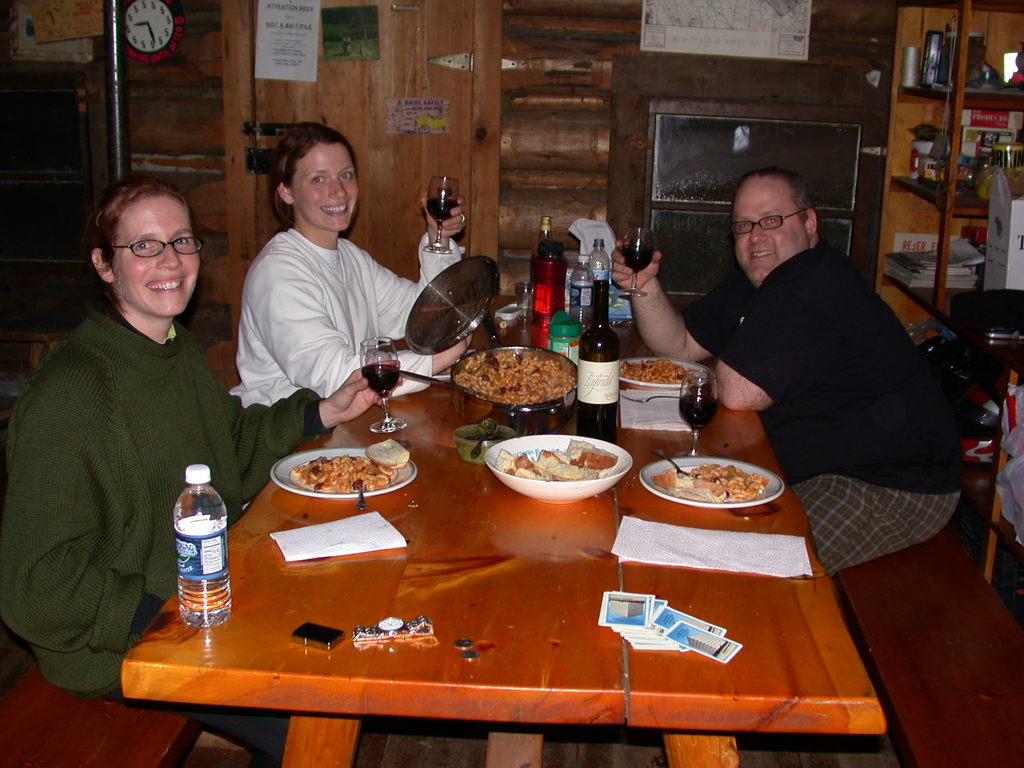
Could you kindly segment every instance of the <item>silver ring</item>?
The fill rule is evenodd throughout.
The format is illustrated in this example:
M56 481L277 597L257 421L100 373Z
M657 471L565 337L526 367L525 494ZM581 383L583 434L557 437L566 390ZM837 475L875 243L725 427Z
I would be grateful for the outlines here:
M462 218L462 226L465 226L467 219L466 215L463 213L459 213Z

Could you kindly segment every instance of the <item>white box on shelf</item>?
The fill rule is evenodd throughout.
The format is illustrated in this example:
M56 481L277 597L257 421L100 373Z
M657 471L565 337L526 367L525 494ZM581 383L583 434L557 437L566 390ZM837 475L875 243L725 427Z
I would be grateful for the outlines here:
M996 167L993 172L990 190L989 213L984 289L1024 289L1024 197L1013 197L1003 168Z

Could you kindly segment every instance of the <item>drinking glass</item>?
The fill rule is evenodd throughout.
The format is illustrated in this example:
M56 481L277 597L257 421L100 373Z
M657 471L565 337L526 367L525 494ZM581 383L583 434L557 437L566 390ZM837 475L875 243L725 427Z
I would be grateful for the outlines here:
M620 249L626 263L633 271L630 288L621 291L622 294L632 296L647 296L645 292L637 289L637 273L648 266L651 262L655 244L653 231L643 227L635 227L628 230L623 238L623 244Z
M360 360L363 375L369 382L370 387L381 396L384 418L372 424L369 429L375 433L393 433L405 428L408 424L404 419L391 417L387 398L398 382L400 365L394 343L390 337L371 337L361 342L360 351Z
M693 434L693 441L690 456L702 455L697 451L697 446L700 429L707 425L716 413L718 404L717 381L715 374L710 372L689 373L681 386L679 404L680 414L690 426Z
M451 248L441 245L442 231L441 222L451 217L451 212L458 204L457 199L459 191L458 186L458 179L443 175L435 175L430 178L427 194L427 211L437 224L437 231L434 243L424 249L433 253L451 253Z

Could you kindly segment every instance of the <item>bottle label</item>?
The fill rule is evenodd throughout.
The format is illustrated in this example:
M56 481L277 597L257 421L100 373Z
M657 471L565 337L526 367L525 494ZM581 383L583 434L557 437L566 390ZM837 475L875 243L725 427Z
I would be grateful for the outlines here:
M578 366L578 381L577 396L580 402L595 404L605 404L618 402L619 396L619 361L607 362L597 362L580 360Z
M226 521L213 521L205 520L208 533L197 535L182 531L177 525L175 529L175 538L178 576L186 579L201 580L223 577L227 570L226 531ZM181 523L192 518L185 518Z
M610 270L600 270L596 269L592 271L592 276L594 281L602 280L610 282Z

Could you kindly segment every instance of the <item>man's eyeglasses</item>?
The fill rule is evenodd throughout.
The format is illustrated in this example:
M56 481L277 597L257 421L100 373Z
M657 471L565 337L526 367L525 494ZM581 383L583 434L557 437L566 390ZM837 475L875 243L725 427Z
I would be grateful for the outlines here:
M734 235L741 235L751 233L756 223L763 230L770 230L780 228L785 220L808 210L804 208L793 213L785 215L771 215L761 218L758 222L750 221L734 221L730 223L730 229Z
M162 254L169 244L176 253L183 255L195 254L200 251L204 244L200 238L194 237L181 237L169 242L155 240L141 240L125 245L112 245L113 248L129 248L135 256L143 258L151 258Z

